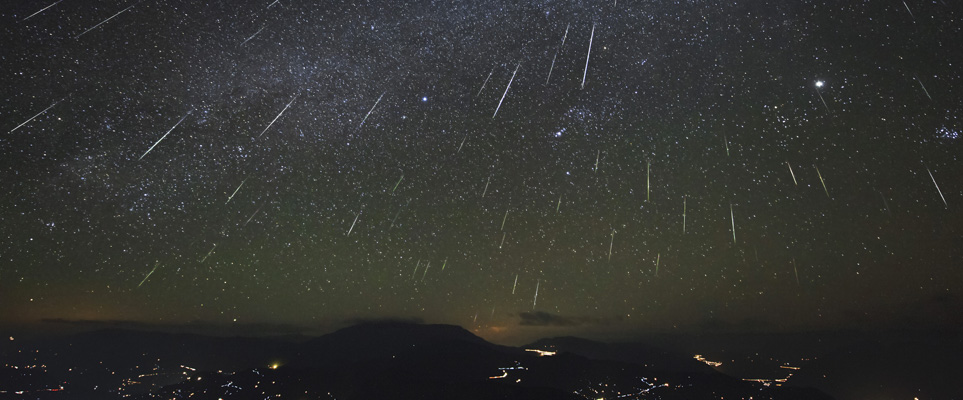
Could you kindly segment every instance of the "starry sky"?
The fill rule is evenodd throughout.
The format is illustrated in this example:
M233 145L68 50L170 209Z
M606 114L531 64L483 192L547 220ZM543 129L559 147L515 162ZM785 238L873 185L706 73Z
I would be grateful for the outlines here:
M0 5L0 182L0 315L3 323L110 321L163 325L191 324L325 327L363 319L400 318L461 325L494 340L522 332L619 334L681 330L787 331L862 328L949 327L963 323L963 152L963 66L961 10L954 2L912 0L751 2L665 1L363 1L13 0Z

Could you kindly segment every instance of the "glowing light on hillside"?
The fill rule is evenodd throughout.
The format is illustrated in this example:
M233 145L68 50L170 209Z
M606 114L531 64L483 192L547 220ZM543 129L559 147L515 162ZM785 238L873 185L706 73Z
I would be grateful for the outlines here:
M695 359L708 365L712 367L718 367L722 365L722 362L718 362L712 361L706 359L701 355L698 354L694 356L694 360Z
M557 354L557 352L553 351L548 351L536 349L525 349L525 351L538 353L537 354L541 357L549 356L553 356Z

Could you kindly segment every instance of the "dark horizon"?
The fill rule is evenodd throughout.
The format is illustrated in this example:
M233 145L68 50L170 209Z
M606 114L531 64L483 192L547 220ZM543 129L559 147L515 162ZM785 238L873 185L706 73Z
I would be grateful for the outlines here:
M491 344L461 327L395 319L362 321L319 336L207 336L196 333L151 331L117 322L81 333L42 337L17 337L0 343L0 351L7 363L0 371L0 394L16 388L39 394L51 387L65 396L60 398L145 395L154 397L173 392L183 395L208 393L252 374L264 378L262 370L278 370L265 390L300 393L300 383L306 376L316 383L313 389L348 393L373 385L369 383L347 383L323 377L349 366L366 377L373 366L399 358L396 374L430 375L440 362L463 374L417 384L405 380L390 379L376 385L390 391L415 389L416 394L464 384L496 383L485 390L512 387L544 390L567 387L582 390L608 390L617 395L642 382L639 400L650 390L670 397L674 390L653 385L653 381L689 379L689 385L676 386L683 398L701 398L700 393L763 395L766 389L773 399L814 399L824 395L821 391L841 400L872 398L951 398L959 393L953 382L960 370L955 355L963 350L963 332L890 332L726 333L652 334L634 341L606 342L570 337L547 338L507 347ZM498 366L532 371L527 384L493 381ZM142 386L144 376L169 376L151 386L148 392ZM125 381L118 389L94 395L98 387L114 387L109 379ZM98 368L106 368L110 375L84 374ZM199 385L191 379L202 376L215 382ZM556 376L553 381L530 380L539 376ZM583 377L575 380L557 376L561 373ZM559 361L535 362L542 355ZM545 398L516 393L513 398ZM592 389L599 377L609 382ZM30 379L12 378L28 372ZM326 373L323 365L338 366ZM152 364L150 374L141 369ZM49 321L62 326L66 321Z
M327 324L307 325L272 323L243 323L220 324L201 321L191 321L177 324L119 320L112 321L47 319L30 323L12 323L0 324L0 330L19 340L32 340L73 335L108 330L120 330L150 333L188 334L215 337L286 338L308 339L322 336L357 325L399 324L432 325L450 325L459 327L494 344L513 346L522 346L543 339L573 337L606 343L623 343L644 342L655 338L676 336L682 338L790 337L795 335L830 336L846 336L876 338L910 338L916 336L921 338L944 335L963 335L963 326L936 326L930 327L908 326L885 329L869 326L828 329L796 330L755 330L742 326L719 324L682 327L672 329L627 331L615 325L585 325L563 321L541 323L523 323L510 327L474 327L434 322L411 317L401 318L361 319L336 321ZM550 320L554 317L545 313L523 313L519 320Z

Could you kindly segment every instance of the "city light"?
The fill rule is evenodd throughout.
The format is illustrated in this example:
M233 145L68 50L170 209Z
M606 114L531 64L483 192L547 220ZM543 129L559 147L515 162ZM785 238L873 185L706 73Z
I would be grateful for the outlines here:
M712 361L705 359L702 355L696 354L693 358L710 366L714 367L718 367L722 365L722 362L718 362Z
M553 351L548 351L536 349L525 349L525 351L538 353L537 354L541 357L549 356L553 356L557 354L557 352Z

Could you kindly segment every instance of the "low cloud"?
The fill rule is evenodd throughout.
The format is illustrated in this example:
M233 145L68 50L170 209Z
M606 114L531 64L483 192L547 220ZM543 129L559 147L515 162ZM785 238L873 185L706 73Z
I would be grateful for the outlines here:
M609 325L621 321L620 317L612 318L585 316L564 316L541 311L534 312L523 312L519 314L519 325L524 326L542 326L565 327L572 327L594 325Z
M411 324L420 325L426 323L422 318L414 317L409 317L405 318L399 317L393 318L356 318L343 320L343 323L347 325L360 325L383 324Z

